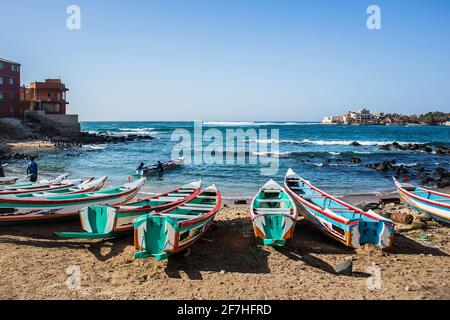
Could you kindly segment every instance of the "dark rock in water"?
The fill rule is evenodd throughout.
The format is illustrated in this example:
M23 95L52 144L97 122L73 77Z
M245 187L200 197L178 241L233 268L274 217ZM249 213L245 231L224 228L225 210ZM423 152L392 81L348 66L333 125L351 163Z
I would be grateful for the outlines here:
M437 167L435 170L435 176L438 178L442 178L447 177L445 176L449 174L445 169L441 167Z
M353 146L361 146L361 144L356 141L353 142L348 145Z
M350 161L353 163L361 163L361 159L356 157L352 157Z
M403 165L399 165L401 166L396 167L395 172L397 175L404 175L408 174L408 170L406 168L405 169Z
M381 205L385 205L390 203L399 204L401 203L401 199L397 197L384 197L379 200L379 202Z
M427 175L423 175L420 177L422 184L430 184L434 182L434 179L431 177Z
M393 164L389 161L383 161L382 163L377 165L375 168L377 171L381 171L383 172L391 170L394 168Z
M450 186L450 177L444 177L446 178L442 178L436 181L436 186L439 188L445 188Z
M0 160L29 160L33 155L35 158L39 158L39 155L34 155L22 153L11 153L9 154L3 154L0 156Z
M335 267L335 273L339 275L344 275L351 276L352 274L352 269L353 265L352 261L348 260L343 261L339 262L338 262Z
M239 200L235 200L234 203L236 205L242 205L247 204L247 200L243 199L237 199Z
M428 153L430 153L434 151L437 154L450 154L450 147L442 146L437 146L435 147L424 144L410 144L400 145L399 143L395 142L391 144L387 144L379 146L379 149L383 150L400 151L404 150L415 151L420 151Z

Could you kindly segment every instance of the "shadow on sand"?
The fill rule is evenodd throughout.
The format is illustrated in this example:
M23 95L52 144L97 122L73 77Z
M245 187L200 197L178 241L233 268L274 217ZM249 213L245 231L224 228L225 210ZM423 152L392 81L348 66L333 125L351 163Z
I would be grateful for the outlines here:
M170 256L165 271L168 276L172 278L181 278L180 272L182 271L186 273L190 279L202 280L201 272L233 272L258 274L265 273L270 273L267 258L270 253L264 248L260 241L254 237L251 223L248 218L238 218L233 220L223 221L217 221L203 237L192 247L189 255L185 257L185 252Z
M133 240L129 237L115 239L95 240L90 240L80 239L76 240L70 239L62 239L55 235L55 232L62 231L80 231L80 226L77 220L72 222L56 223L45 223L22 225L14 225L0 228L0 242L24 246L30 246L44 248L64 248L78 250L84 248L88 249L98 260L105 261L119 255L124 252L125 248L133 243ZM109 252L103 256L102 251ZM11 236L16 238L5 238ZM108 250L102 250L106 248Z

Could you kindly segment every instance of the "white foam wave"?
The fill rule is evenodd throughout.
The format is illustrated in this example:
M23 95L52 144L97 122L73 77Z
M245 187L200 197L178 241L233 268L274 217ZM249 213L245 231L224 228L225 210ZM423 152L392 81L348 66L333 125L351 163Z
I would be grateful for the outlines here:
M317 124L319 123L315 123L289 122L263 122L243 121L203 121L202 123L203 125L212 126L268 126L272 125L276 126L299 125L312 125Z
M87 148L95 150L101 150L106 149L106 145L83 145L83 148Z

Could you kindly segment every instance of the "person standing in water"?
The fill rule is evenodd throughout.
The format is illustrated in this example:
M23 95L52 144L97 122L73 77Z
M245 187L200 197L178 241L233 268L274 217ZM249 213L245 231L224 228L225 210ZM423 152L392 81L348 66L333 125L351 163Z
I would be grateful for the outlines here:
M0 177L5 177L4 171L3 170L3 165L0 159Z
M141 162L139 166L138 166L136 170L136 174L138 174L143 175L143 171L144 167L145 166L143 162Z
M30 176L30 180L31 182L35 182L37 181L38 173L38 166L36 162L35 161L35 157L31 157L29 164L28 162L27 172Z
M158 168L157 166L158 173L161 177L162 176L164 172L164 169L162 164L159 160L158 162Z

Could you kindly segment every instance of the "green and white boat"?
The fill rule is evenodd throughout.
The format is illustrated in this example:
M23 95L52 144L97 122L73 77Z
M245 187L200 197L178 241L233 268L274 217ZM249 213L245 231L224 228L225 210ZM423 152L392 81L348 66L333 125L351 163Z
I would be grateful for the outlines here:
M171 191L135 202L124 205L104 206L88 206L80 211L81 226L84 232L58 232L57 235L64 238L108 238L126 235L133 232L133 223L136 218L154 211L159 212L174 207L178 206L192 199L200 193L201 184L201 180L190 183Z
M255 236L262 239L265 245L276 246L284 246L287 240L293 237L295 225L298 217L298 212L295 204L290 195L286 192L284 188L274 181L270 179L259 191L254 198L251 205L250 214L255 234Z
M34 197L32 194L25 197L21 195L12 195L0 197L0 225L22 224L24 223L41 222L58 221L78 218L79 212L82 208L92 205L116 205L125 203L133 199L137 194L146 180L143 178L131 183L127 183L120 187L105 189L101 191L73 194L51 195L43 195L39 194Z
M216 186L213 185L206 188L192 199L179 206L158 213L154 212L137 218L134 223L134 234L135 258L142 258L153 257L157 260L162 260L168 258L171 254L183 251L193 245L208 229L221 205L221 196Z

